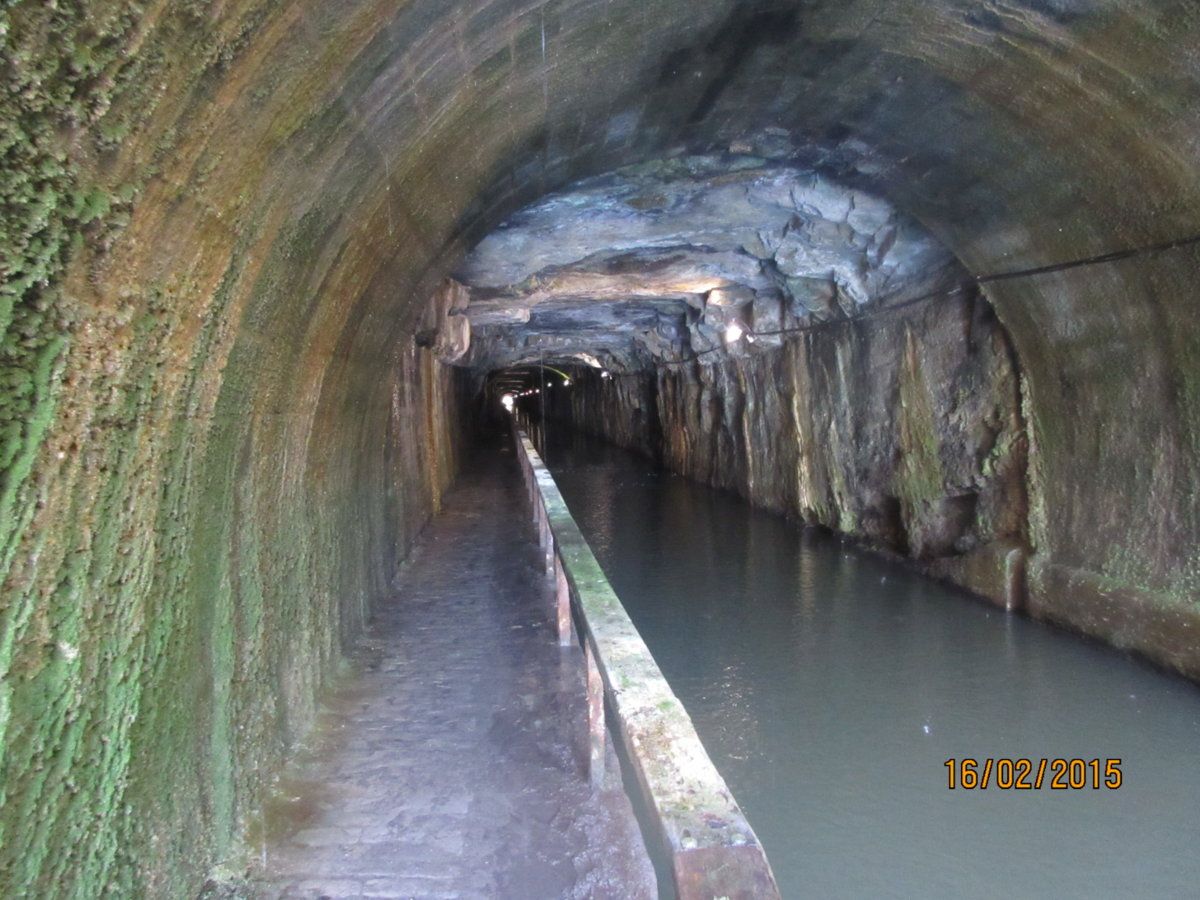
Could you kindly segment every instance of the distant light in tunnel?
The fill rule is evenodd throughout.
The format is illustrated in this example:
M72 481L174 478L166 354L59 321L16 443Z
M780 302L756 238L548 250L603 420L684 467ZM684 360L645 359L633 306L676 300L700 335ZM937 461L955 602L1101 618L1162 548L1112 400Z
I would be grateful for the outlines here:
M511 393L505 393L501 398L501 403L506 410L511 413L514 407L515 399L514 395Z
M735 343L743 337L745 331L741 324L735 321L728 324L725 329L724 335L724 339L727 344Z
M563 386L565 387L569 387L572 383L570 378L564 378L563 382Z
M601 379L607 380L611 378L611 373L607 370L603 370L601 373Z

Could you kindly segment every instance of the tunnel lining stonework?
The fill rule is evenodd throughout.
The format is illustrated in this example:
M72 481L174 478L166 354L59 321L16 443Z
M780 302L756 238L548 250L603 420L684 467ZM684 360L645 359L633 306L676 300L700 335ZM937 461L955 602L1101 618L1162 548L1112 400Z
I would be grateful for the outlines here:
M1108 0L811 0L804 2L521 0L315 3L310 0L62 0L8 4L0 12L6 89L0 96L2 290L0 297L0 782L0 886L8 893L190 895L229 853L256 806L265 769L293 744L346 639L381 594L453 469L469 425L471 385L440 369L412 335L439 324L425 302L465 252L517 208L576 179L675 152L727 151L762 133L784 134L813 166L847 184L866 186L924 225L974 274L1029 268L1200 232L1200 78L1194 68L1200 13L1194 5ZM1193 302L1200 252L1193 246L989 286L988 297L1020 360L1029 464L1030 609L1143 651L1193 678L1199 674L1195 599L1200 583L1200 331Z

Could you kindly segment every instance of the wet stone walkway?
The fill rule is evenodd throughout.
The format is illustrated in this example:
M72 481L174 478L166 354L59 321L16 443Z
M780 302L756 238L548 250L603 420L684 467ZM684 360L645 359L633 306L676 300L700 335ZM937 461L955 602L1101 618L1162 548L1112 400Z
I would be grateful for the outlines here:
M536 542L512 449L498 440L484 447L445 499L444 511L430 523L399 579L392 600L383 604L352 657L352 670L329 701L309 746L286 771L272 808L255 887L257 896L275 898L633 898L654 896L654 877L628 800L614 777L598 795L588 789L584 765L585 699L580 651L557 647L551 621L550 583L541 575Z

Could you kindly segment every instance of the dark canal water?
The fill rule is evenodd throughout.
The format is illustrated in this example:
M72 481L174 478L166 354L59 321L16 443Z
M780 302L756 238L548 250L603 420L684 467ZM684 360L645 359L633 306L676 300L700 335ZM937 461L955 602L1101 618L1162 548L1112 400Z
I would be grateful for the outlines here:
M690 483L617 448L552 430L547 461L593 549L768 852L785 897L1200 897L1200 689L1104 647L997 609L747 505L736 497ZM1118 790L1048 790L1049 773L1041 790L948 790L946 759L961 758L1120 758L1123 783Z

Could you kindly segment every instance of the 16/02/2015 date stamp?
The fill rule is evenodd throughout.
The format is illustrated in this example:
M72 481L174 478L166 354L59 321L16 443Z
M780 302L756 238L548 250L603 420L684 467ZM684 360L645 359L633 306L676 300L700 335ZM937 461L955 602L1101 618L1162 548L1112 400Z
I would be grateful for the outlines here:
M981 790L992 788L1004 790L1066 790L1101 789L1116 790L1122 786L1121 758L1094 759L1072 758L1037 759L1023 758L990 758L979 760L972 758L949 758L943 764L948 773L948 789Z

